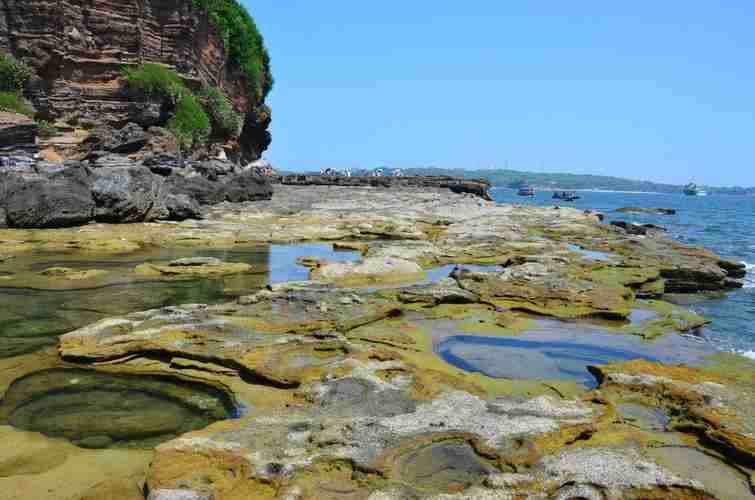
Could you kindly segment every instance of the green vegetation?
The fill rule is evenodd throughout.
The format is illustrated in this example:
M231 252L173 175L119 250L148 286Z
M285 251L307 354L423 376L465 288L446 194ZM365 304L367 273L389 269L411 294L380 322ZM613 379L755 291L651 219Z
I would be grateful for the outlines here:
M0 54L0 92L13 92L18 93L22 92L25 86L34 74L33 70L23 62L17 60L10 55Z
M0 110L10 112L21 114L30 117L34 116L34 111L28 103L23 98L19 92L0 92Z
M457 168L451 169L430 167L404 169L405 175L447 175L457 177L473 179L485 178L494 186L512 188L516 188L523 184L528 184L538 188L544 188L562 190L584 190L591 189L624 191L671 193L682 193L682 186L608 176L572 174L564 173L550 173L519 171L506 169L494 169L470 170ZM755 195L755 187L712 187L702 186L711 194L738 194Z
M210 124L209 119L203 108L192 94L188 93L179 98L177 103L175 113L166 126L176 137L182 150L190 150L206 143L210 134Z
M249 81L250 91L259 98L264 97L270 90L273 82L270 73L270 59L262 37L254 21L245 8L235 0L192 0L195 6L206 11L213 26L219 31L228 52L229 59L241 69Z
M37 121L39 128L39 136L46 138L54 137L57 133L57 127L52 123L48 121L44 120Z
M243 123L241 115L235 111L231 103L221 91L215 87L209 87L204 93L205 107L213 125L213 129L214 133L224 138L235 137L239 135Z
M25 101L22 95L24 87L34 74L32 69L22 62L17 60L11 56L6 54L0 54L0 110L22 114L30 117L34 115L34 111L30 105Z
M123 76L129 89L154 97L160 97L170 99L175 102L178 102L182 96L190 92L177 74L173 71L161 65L152 63L147 63L135 68L124 67L122 71Z

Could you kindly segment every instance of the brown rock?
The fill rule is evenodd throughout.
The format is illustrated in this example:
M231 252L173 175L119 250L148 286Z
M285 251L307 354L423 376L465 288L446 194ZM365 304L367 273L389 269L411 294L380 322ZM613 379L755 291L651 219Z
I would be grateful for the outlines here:
M269 144L270 111L259 97L250 93L247 79L238 67L229 63L225 45L203 11L195 7L193 2L184 0L99 0L93 4L86 0L8 0L0 13L0 50L28 63L39 77L29 85L29 97L42 116L51 121L62 118L82 124L108 124L119 128L129 122L136 122L144 127L156 125L162 121L159 104L145 98L138 99L124 91L119 78L122 67L147 62L161 63L172 67L193 88L209 84L220 87L239 111L246 114L240 147L244 160L255 160Z

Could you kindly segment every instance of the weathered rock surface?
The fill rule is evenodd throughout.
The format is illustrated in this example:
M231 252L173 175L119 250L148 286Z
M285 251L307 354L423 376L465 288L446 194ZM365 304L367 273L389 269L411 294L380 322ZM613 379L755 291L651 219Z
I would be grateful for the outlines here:
M312 281L274 285L224 304L165 307L111 317L61 336L55 362L85 367L98 374L161 377L202 383L231 393L240 410L239 418L221 421L158 445L146 479L151 498L274 499L558 499L739 498L725 492L749 493L748 477L752 474L752 367L736 357L697 368L666 367L641 361L593 369L602 383L596 391L564 381L497 379L449 365L435 353L436 339L459 335L516 336L533 320L530 312L550 316L556 332L578 325L576 318L598 315L611 333L641 335L648 339L698 327L706 320L659 300L637 300L674 290L724 289L740 268L709 252L673 242L662 235L638 236L601 223L595 214L569 209L504 206L441 189L381 189L282 185L272 199L250 203L222 203L206 209L206 219L172 223L116 225L93 224L75 231L0 230L6 254L45 250L131 252L135 259L141 246L234 248L259 243L332 241L359 254L343 265L305 259L307 266L332 269L333 284ZM411 278L419 268L433 282L376 289L366 277L400 262L399 278ZM151 265L151 271L188 276L219 270L224 264L207 258ZM36 359L10 364L6 384L47 366ZM677 462L680 454L726 475L725 486ZM229 178L223 163L190 170L187 179ZM92 436L78 436L80 446L110 446L111 435L98 428ZM20 412L28 420L69 430L72 420ZM75 271L57 270L58 276L43 276L36 270L35 279L72 279ZM176 428L172 419L159 417L159 429ZM360 277L345 289L337 278ZM603 258L586 258L585 251L598 252ZM128 426L141 421L120 416Z
M313 174L292 174L276 178L276 182L286 185L311 186L327 186L393 188L405 188L409 187L418 188L424 187L435 188L446 188L455 193L466 193L478 196L486 200L491 201L489 190L491 186L487 180L472 180L447 177L422 177L418 176L398 177L363 177L329 176Z
M9 148L13 150L29 150L33 151L36 147L36 140L39 127L34 121L25 116L14 113L0 112L0 151Z
M267 180L228 162L215 161L188 166L167 177L153 173L154 168L149 168L120 155L108 154L89 162L69 161L62 165L52 165L32 160L24 162L15 160L12 167L0 167L0 206L3 216L0 225L17 228L52 228L82 225L92 221L115 223L146 222L156 220L181 220L201 217L200 205L268 199L272 196L272 188Z
M205 13L188 0L155 0L99 1L95 7L85 0L66 0L59 2L44 0L9 0L0 13L0 49L30 64L37 74L27 94L42 117L51 121L62 119L83 124L105 124L120 127L131 121L146 127L164 122L159 102L129 94L120 83L121 67L146 62L162 63L174 68L191 87L210 84L221 88L245 117L238 153L246 161L257 159L270 143L269 131L270 111L263 102L271 82L264 82L262 96L251 93L246 77L228 58L228 51L220 35L211 26ZM128 152L141 140L129 135L108 148L115 152Z

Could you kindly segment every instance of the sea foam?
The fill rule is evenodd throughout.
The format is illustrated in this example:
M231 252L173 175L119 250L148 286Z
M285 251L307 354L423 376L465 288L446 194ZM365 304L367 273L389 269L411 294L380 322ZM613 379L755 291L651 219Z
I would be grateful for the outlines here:
M744 288L755 288L755 264L748 263L743 261L742 263L745 265L746 273L747 273L743 281L744 285Z

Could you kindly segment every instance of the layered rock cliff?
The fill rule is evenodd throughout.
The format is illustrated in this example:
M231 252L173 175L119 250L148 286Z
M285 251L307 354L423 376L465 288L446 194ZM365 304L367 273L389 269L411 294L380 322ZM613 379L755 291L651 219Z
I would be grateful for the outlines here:
M0 5L0 51L9 53L33 67L37 75L27 88L27 96L33 103L40 118L50 121L61 120L90 125L104 124L119 127L133 121L145 127L160 123L160 104L144 99L136 99L125 90L120 78L122 67L148 63L160 63L172 67L190 87L214 86L220 88L245 117L238 148L244 161L257 159L270 143L270 110L263 101L272 83L268 68L264 68L260 93L252 92L246 75L228 56L229 51L204 10L195 6L191 0L1 0Z

